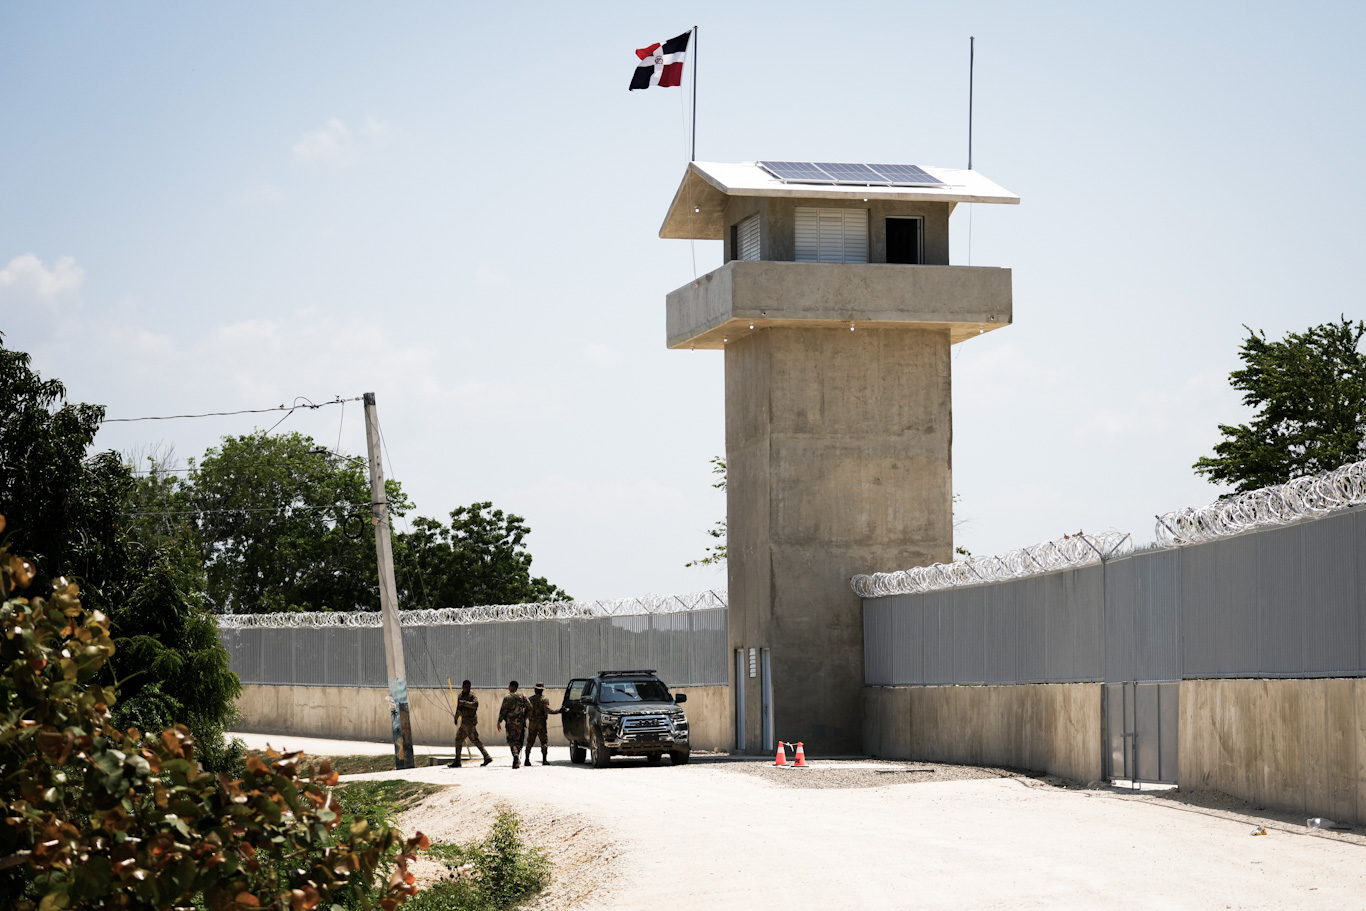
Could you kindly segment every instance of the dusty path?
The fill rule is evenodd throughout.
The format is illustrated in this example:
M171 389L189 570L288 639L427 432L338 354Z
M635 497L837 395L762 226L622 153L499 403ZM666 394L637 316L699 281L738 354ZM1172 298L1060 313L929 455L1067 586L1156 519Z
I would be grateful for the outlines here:
M794 787L726 764L698 762L681 768L622 763L605 770L573 765L557 750L553 765L513 771L504 757L488 768L417 769L404 777L460 785L458 793L541 814L570 814L593 825L591 842L575 847L575 853L603 850L614 875L606 893L587 896L580 908L653 909L664 906L735 908L794 906L834 909L969 908L1366 908L1366 838L1327 835L1267 818L1270 836L1252 837L1253 817L1195 810L1172 801L1137 799L1107 791L1064 789L1027 779L998 777L851 787ZM839 764L838 775L856 771L858 764Z

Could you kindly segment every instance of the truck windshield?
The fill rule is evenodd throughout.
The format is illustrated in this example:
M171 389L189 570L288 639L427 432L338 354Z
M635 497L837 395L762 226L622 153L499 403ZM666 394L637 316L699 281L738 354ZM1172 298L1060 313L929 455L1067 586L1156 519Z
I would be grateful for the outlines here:
M599 703L662 702L671 702L672 700L667 687L659 680L603 680L599 695Z

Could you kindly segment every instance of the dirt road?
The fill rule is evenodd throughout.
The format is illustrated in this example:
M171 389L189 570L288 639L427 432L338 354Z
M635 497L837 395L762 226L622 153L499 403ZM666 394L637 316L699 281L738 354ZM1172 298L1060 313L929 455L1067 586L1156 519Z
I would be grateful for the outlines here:
M1319 833L1291 824L1099 790L1069 790L1018 777L931 781L931 776L887 775L887 786L792 787L732 764L698 762L680 768L617 761L605 771L569 764L565 750L553 752L554 764L513 771L502 748L493 767L460 769L430 768L401 773L404 777L460 785L450 805L487 806L499 799L537 820L571 815L591 823L592 842L573 849L581 854L603 849L614 875L577 907L618 909L803 907L828 909L977 908L1366 908L1366 838ZM809 771L781 774L819 776L827 769L849 777L859 765L824 763ZM1268 822L1269 836L1250 835L1258 822ZM898 766L865 766L868 774L882 774Z

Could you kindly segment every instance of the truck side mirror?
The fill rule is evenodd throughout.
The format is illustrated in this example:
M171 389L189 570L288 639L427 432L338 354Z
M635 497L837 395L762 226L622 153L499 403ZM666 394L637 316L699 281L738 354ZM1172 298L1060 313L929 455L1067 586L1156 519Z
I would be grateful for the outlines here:
M681 704L687 702L687 694L679 693L674 696L674 703Z

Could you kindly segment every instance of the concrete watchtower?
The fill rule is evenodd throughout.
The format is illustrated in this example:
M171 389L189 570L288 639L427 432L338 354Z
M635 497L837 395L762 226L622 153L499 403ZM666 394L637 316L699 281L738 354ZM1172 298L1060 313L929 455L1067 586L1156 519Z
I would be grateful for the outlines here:
M851 575L952 559L951 405L950 346L1012 322L1011 272L1001 268L949 266L949 217L959 202L1017 204L1019 198L973 171L902 165L790 162L692 163L688 168L659 234L664 238L721 239L725 245L724 266L667 295L667 347L725 350L729 624L738 751L774 750L776 739L805 740L814 753L861 753L863 664L861 604L847 585Z

